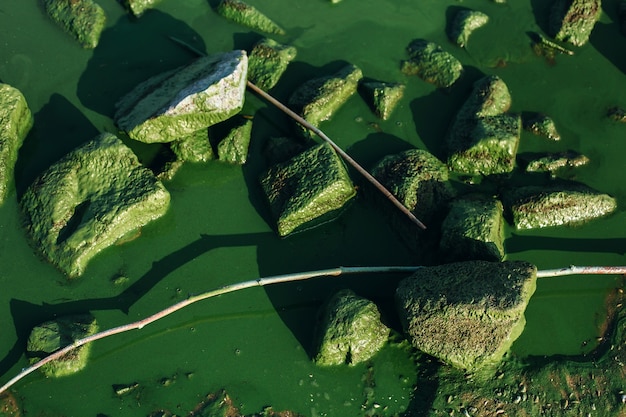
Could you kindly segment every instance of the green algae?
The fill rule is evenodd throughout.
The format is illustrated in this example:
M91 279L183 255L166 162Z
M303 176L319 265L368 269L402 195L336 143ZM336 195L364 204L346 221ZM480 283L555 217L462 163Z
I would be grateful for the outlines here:
M216 10L218 14L234 22L262 32L281 35L286 34L285 30L264 14L258 10L256 8L241 0L221 0Z
M162 0L123 0L122 4L131 12L134 16L139 17L148 10L153 8Z
M241 165L245 164L247 160L251 137L253 123L251 119L242 118L238 124L231 129L225 137L221 140L217 146L218 160L232 164Z
M375 81L363 81L360 86L370 106L376 115L383 120L387 120L404 95L404 91L406 87L404 84Z
M458 46L463 48L467 45L469 38L474 31L482 27L488 23L489 19L488 15L482 12L474 10L465 9L459 11L456 13L450 26L448 36L450 40Z
M273 88L278 82L292 60L294 60L297 54L297 50L295 47L281 44L269 38L264 38L255 44L249 55L248 66L248 80L263 90L267 91Z
M559 41L567 42L575 46L582 46L588 42L591 33L602 12L601 4L601 0L556 0L553 4L552 12L550 18L550 28L555 39Z
M184 138L170 143L171 150L174 152L178 160L193 162L205 162L215 158L214 152L211 146L209 139L208 129L204 128L199 130Z
M77 40L85 48L95 48L98 44L101 34L105 27L106 21L106 16L104 10L98 4L91 0L43 0L44 9L51 19Z
M411 42L407 48L407 52L410 59L402 62L401 71L407 75L416 75L425 81L441 88L449 87L455 83L461 75L463 71L463 67L460 61L451 54L442 49L438 44L422 39L416 39Z
M553 174L557 171L566 168L574 168L586 165L590 162L589 158L579 153L572 151L568 151L567 152L540 154L542 155L527 161L526 172L549 172Z
M558 141L562 138L556 127L556 125L553 119L546 115L541 113L529 113L531 114L522 115L523 121L522 121L524 129L536 135L542 136L553 141Z

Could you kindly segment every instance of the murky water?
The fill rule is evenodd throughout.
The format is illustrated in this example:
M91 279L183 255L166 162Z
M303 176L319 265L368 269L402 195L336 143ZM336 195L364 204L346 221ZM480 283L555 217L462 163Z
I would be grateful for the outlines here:
M146 77L188 62L194 56L167 38L172 35L209 53L239 48L248 49L262 36L217 16L206 0L166 0L139 19L130 19L115 0L98 0L108 15L108 25L96 50L84 50L44 16L36 0L4 0L0 7L0 80L21 89L35 115L35 124L20 153L15 180L16 189L0 211L0 382L4 382L28 364L23 354L26 335L34 325L62 314L91 311L104 329L141 318L191 294L257 277L345 265L410 265L416 258L399 240L377 209L360 197L339 220L283 240L275 236L256 179L264 167L260 152L267 136L289 134L292 125L268 104L249 94L244 112L257 114L249 165L241 168L215 162L184 167L167 186L173 197L168 215L142 229L140 239L107 250L91 262L83 277L71 283L33 251L21 227L16 198L41 171L73 148L103 131L117 131L110 118L117 99ZM524 132L520 152L576 150L590 157L591 164L576 171L576 179L616 197L622 208L626 202L625 176L626 126L605 119L606 108L616 105L626 106L624 38L616 25L616 1L604 1L604 12L588 45L550 62L533 54L527 32L545 28L545 5L539 0L513 1L502 5L485 0L448 1L346 0L334 5L324 0L249 1L286 28L288 34L276 40L298 47L298 56L273 94L284 101L293 88L309 78L330 73L347 61L360 67L368 78L407 83L404 99L388 121L377 120L357 94L321 129L363 164L369 166L385 155L416 146L443 157L443 139L449 122L480 74L496 74L506 81L513 98L513 112L542 111L554 118L563 138L556 144ZM208 393L225 388L245 415L257 412L267 405L312 416L359 416L371 409L382 415L402 414L409 405L416 379L413 354L405 345L390 344L368 366L320 370L309 358L317 309L324 299L345 286L380 303L386 316L394 323L390 300L399 276L369 277L360 276L249 290L205 301L144 329L94 343L90 365L78 375L52 380L35 373L14 387L24 411L36 415L106 415L143 416L163 408L179 415L188 413ZM527 311L527 328L513 347L513 355L578 355L592 350L605 323L607 293L621 284L616 277L572 277L541 281ZM507 258L528 260L542 269L571 265L625 265L626 217L621 207L615 215L580 227L524 231L507 230ZM448 91L438 91L421 79L404 77L399 70L408 42L422 37L439 43L464 63L466 75ZM446 17L459 5L484 11L492 21L474 34L465 50L454 47L445 36ZM127 396L116 398L111 385L137 383L141 388ZM145 161L155 153L154 147L130 144ZM130 278L125 286L112 283L119 274Z

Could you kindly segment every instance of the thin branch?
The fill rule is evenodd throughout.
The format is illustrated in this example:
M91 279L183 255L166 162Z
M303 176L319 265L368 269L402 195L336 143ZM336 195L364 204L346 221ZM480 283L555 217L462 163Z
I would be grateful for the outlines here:
M537 278L547 278L570 275L626 275L626 266L576 266L572 265L565 268L545 270L541 270L537 272Z

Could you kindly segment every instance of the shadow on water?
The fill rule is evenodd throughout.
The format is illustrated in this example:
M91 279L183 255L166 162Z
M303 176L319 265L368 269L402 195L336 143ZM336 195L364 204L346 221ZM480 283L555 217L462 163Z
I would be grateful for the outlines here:
M605 23L597 22L590 36L590 42L597 51L599 52L617 68L622 72L626 74L626 58L623 53L626 48L626 34L620 30L620 17L618 14L618 3L614 1L609 2L603 1L603 10L610 18L613 23Z
M531 5L533 14L535 18L535 22L544 33L551 36L550 29L550 25L549 21L553 2L542 0L531 0Z
M613 253L621 255L626 254L626 238L561 238L547 237L523 236L512 234L512 237L506 240L505 244L507 253L514 253L530 250L550 250L580 252L594 252Z

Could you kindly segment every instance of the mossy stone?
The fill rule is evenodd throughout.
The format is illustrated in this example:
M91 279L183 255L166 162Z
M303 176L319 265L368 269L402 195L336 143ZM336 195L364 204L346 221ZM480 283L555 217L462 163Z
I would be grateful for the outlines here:
M278 82L280 78L286 70L290 62L296 57L297 51L296 47L281 44L269 38L265 38L255 44L249 55L248 68L248 80L263 90L267 91L273 88Z
M214 159L215 157L209 138L208 129L203 128L180 140L171 142L170 146L178 160L192 162L205 162Z
M251 5L241 0L222 0L218 5L216 10L218 14L234 22L248 27L255 30L268 33L282 35L286 33L284 29L277 24L271 19Z
M0 83L0 205L4 203L9 193L14 175L15 164L18 156L18 152L33 124L33 116L23 95L19 90L7 84Z
M442 225L442 234L440 242L440 248L445 258L456 261L473 260L500 261L505 257L504 243L504 228L503 205L499 200L489 196L478 194L471 194L452 201L450 205L450 209Z
M308 149L285 162L274 165L261 177L261 185L268 199L271 211L277 223L277 231L280 236L285 236L293 232L307 227L335 214L349 201L357 194L343 162L333 149L327 144L320 144Z
M473 119L482 118L490 116L496 116L506 112L511 108L512 100L507 84L499 77L494 75L489 75L477 80L473 85L472 92L459 111L457 115L457 119Z
M218 143L217 150L219 161L227 162L232 164L243 165L247 162L248 153L251 137L253 123L251 119L242 118L240 123L233 127L223 139Z
M330 119L335 112L357 91L358 85L363 76L362 71L357 67L353 65L347 65L333 75L313 79L304 83L294 91L289 100L289 107L298 113L306 120L314 126L318 127L321 122ZM301 133L307 138L313 138L313 133L298 124Z
M438 44L422 39L416 39L411 42L407 48L407 52L410 58L409 60L402 63L402 72L407 75L416 75L426 82L433 84L439 88L444 88L452 86L461 75L463 71L463 67L460 61L451 54L442 49Z
M150 9L156 7L154 6L162 0L122 0L122 2L134 16L139 17L146 11Z
M389 118L392 112L404 95L405 85L398 83L392 83L376 81L366 81L361 84L361 89L364 93L365 97L373 111L379 118L386 120Z
M343 290L336 293L325 306L320 327L318 331L318 345L314 360L319 365L327 366L334 365L355 365L371 359L386 343L390 333L390 329L382 323L380 313L376 305L371 301L356 295L352 290Z
M71 344L75 341L95 334L98 330L98 326L94 317L89 314L81 315L67 316L43 323L33 328L27 342L27 350L31 363L37 362L50 354ZM65 355L44 365L40 369L47 377L59 377L73 374L81 370L86 366L92 344L88 343L69 352Z
M528 186L516 188L507 191L504 196L505 207L517 229L530 229L564 225L575 225L608 215L616 210L617 206L616 199L606 194L597 191L583 184L571 182L561 182L547 187L533 186Z
M522 261L491 262L483 261L469 261L422 268L411 276L401 281L396 291L396 301L402 324L414 347L451 365L469 372L483 371L493 369L521 333L525 325L524 311L536 287L536 266Z
M555 0L553 4L550 16L550 29L553 35L556 40L569 43L575 46L582 46L588 42L591 33L602 12L601 0Z
M589 163L589 158L584 155L574 151L565 151L567 152L555 153L542 153L527 162L526 172L549 172L553 174L557 171L563 168L573 168L583 166Z
M553 141L559 141L561 137L556 127L556 125L553 119L546 115L541 113L523 113L522 116L523 128L528 131L536 135L542 136Z
M44 9L51 19L76 39L85 48L95 48L99 41L101 33L105 27L106 21L106 16L104 10L98 4L91 0L43 0Z
M103 250L150 222L164 215L168 208L170 197L166 189L155 177L152 172L141 165L136 156L122 141L113 135L104 133L68 154L41 174L27 189L20 202L24 214L26 227L34 243L48 260L70 277L78 277L83 273L90 260Z
M479 11L467 9L457 11L449 27L448 38L458 46L463 48L466 46L470 36L475 30L482 27L488 23L489 19L488 15Z
M127 133L130 138L147 143L165 143L182 139L201 129L205 128L227 119L240 111L243 106L247 73L247 54L240 49L199 58L187 66L155 76L138 85L116 104L115 122L120 129Z

